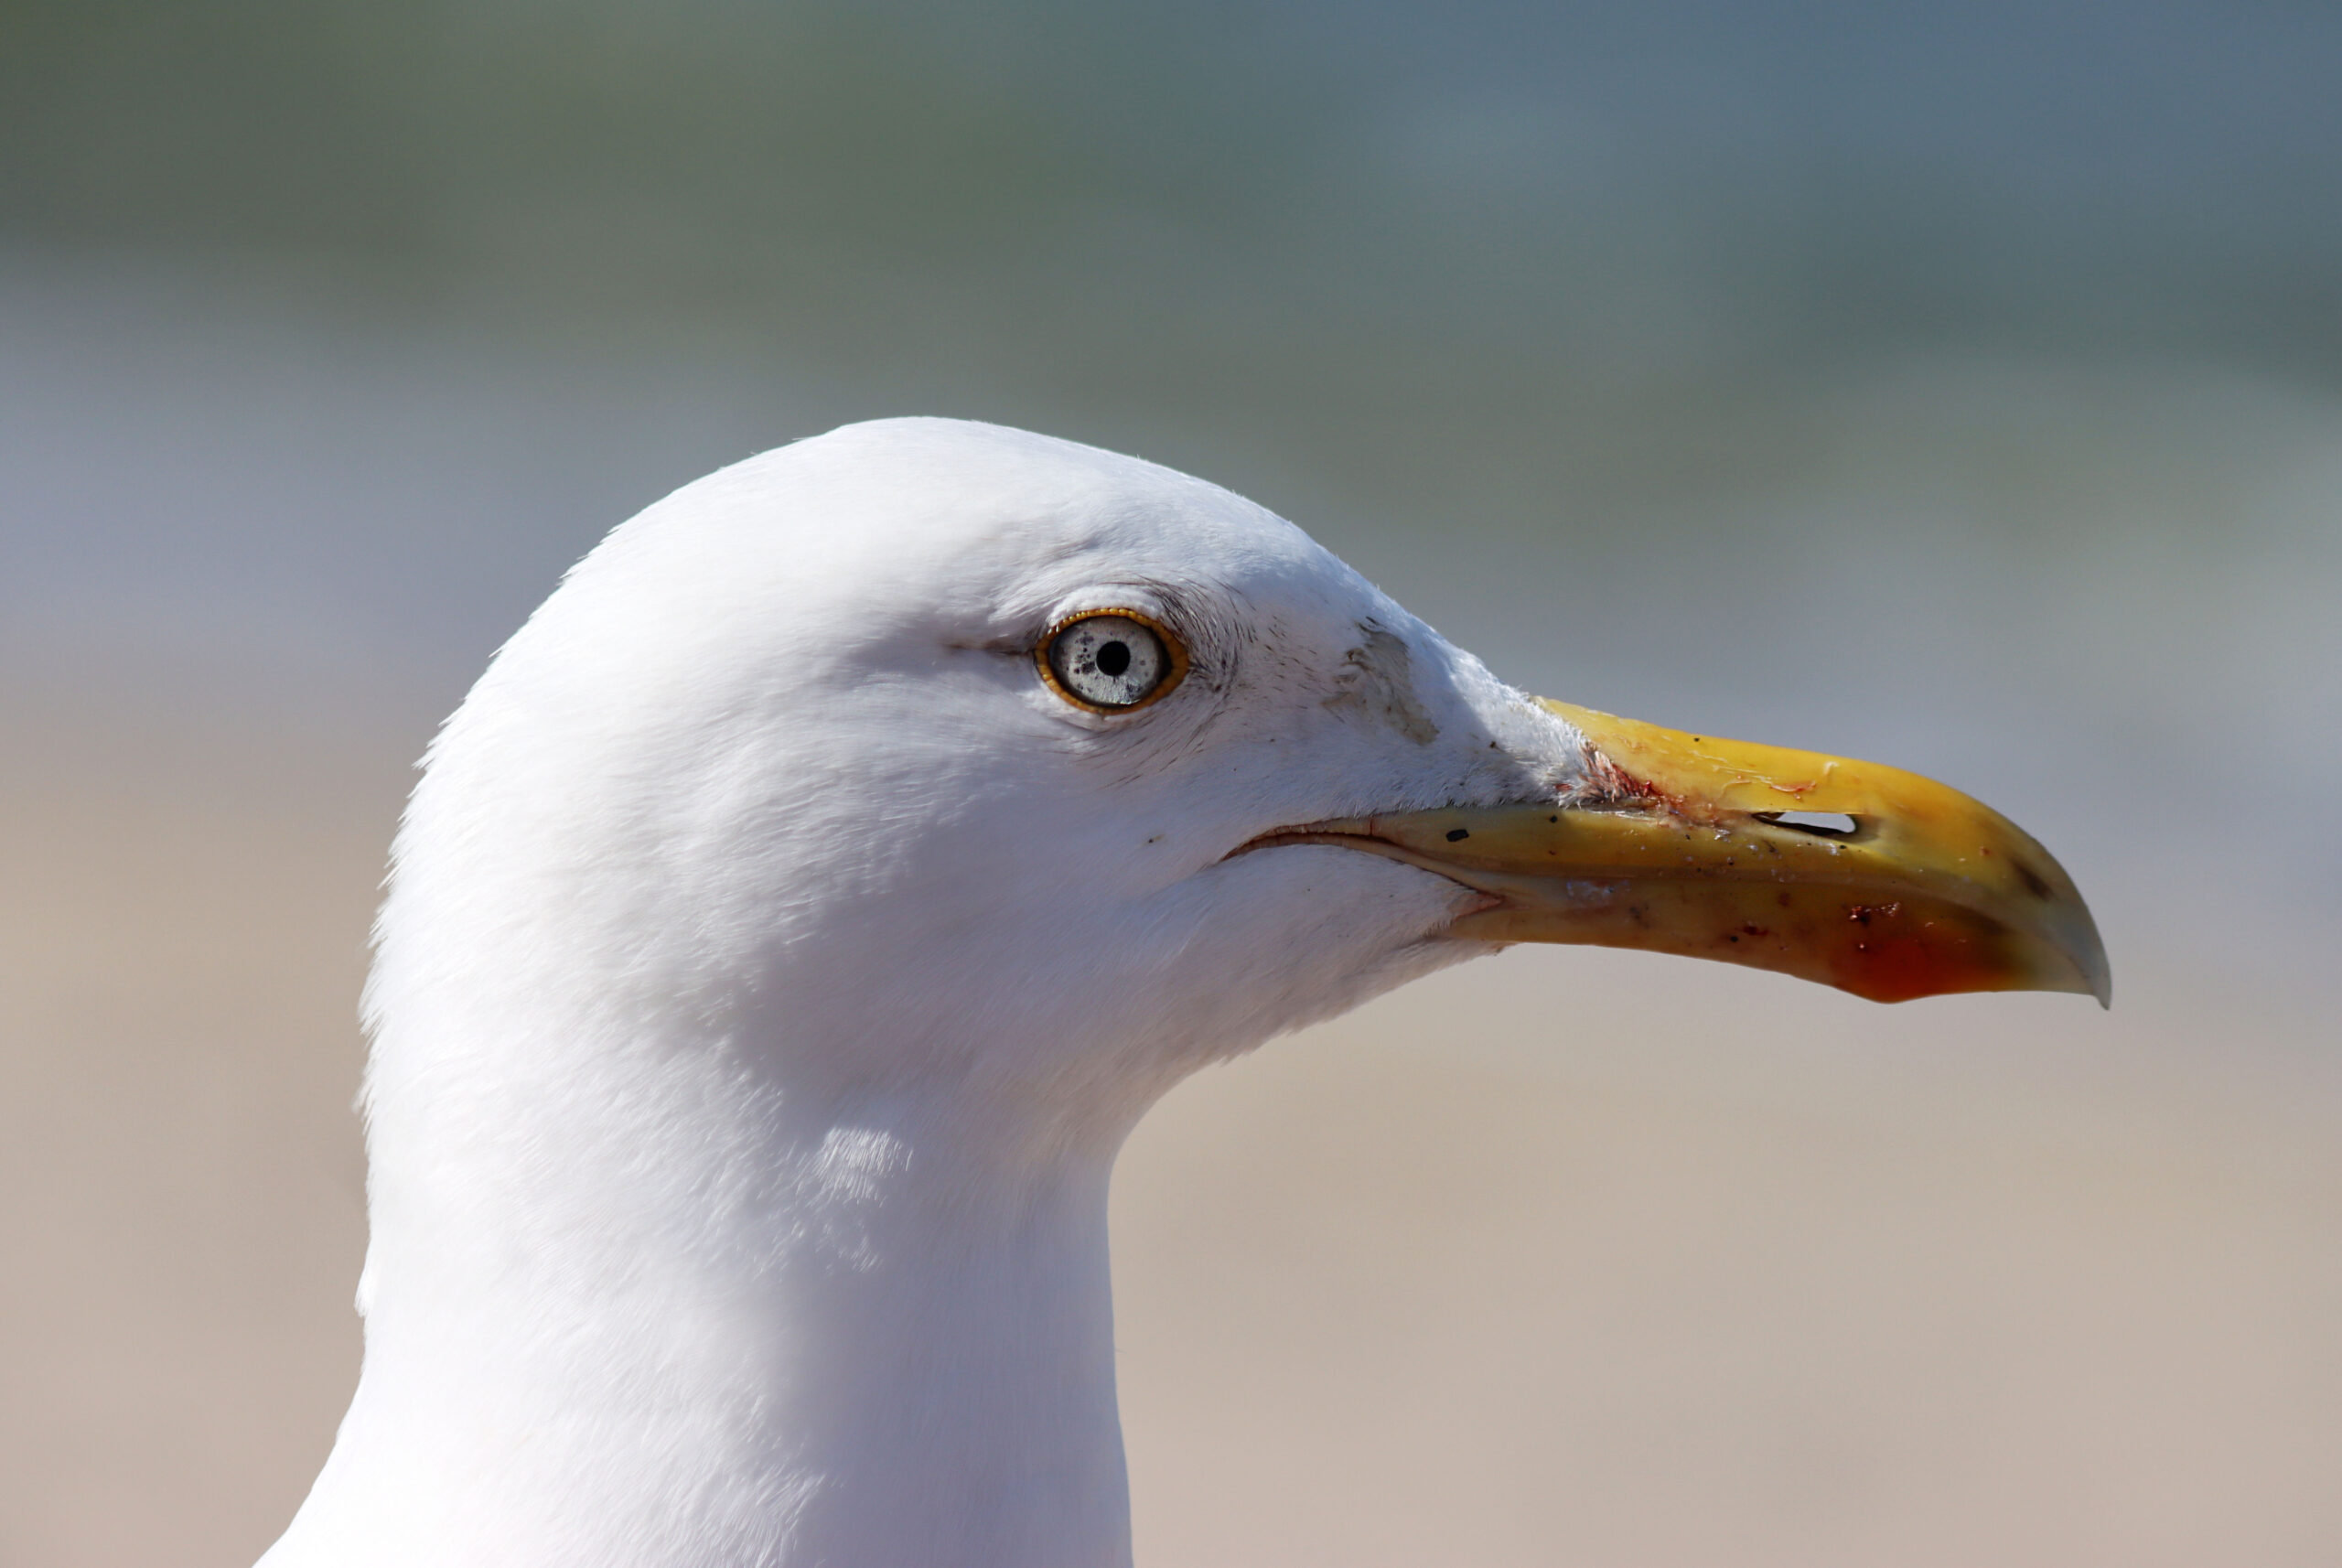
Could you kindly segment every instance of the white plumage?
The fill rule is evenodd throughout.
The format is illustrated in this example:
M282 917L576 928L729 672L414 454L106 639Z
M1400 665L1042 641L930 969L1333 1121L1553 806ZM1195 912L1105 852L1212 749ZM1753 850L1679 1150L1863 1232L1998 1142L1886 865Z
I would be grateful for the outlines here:
M508 644L434 744L397 841L368 995L371 1250L359 1293L367 1340L360 1382L331 1456L268 1568L1095 1568L1129 1561L1128 1499L1115 1408L1105 1203L1114 1154L1146 1108L1189 1072L1505 940L1610 942L1777 969L1882 999L2023 986L2108 993L2105 953L2073 884L2040 846L1981 803L1895 768L1674 732L1531 699L1504 685L1290 525L1224 490L1140 461L980 424L907 419L852 427L739 464L682 489L611 533Z
M1114 1398L1105 1223L1109 1168L1134 1120L1185 1074L1488 946L1441 934L1484 897L1417 865L1316 843L1232 853L1278 827L1401 809L1552 797L1585 763L1577 733L1494 678L1290 525L1224 490L1144 463L994 426L909 419L852 427L748 460L683 489L611 533L510 642L435 743L398 839L368 997L371 1244L361 1284L365 1367L332 1455L267 1568L597 1568L784 1564L1077 1567L1128 1561L1127 1499ZM1036 674L1036 641L1071 613L1133 608L1176 631L1193 666L1170 697L1129 714L1086 712Z

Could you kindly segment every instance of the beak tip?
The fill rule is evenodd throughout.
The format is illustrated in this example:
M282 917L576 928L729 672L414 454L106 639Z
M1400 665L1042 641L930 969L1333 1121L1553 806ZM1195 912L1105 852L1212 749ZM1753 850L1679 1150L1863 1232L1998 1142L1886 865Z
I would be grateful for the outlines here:
M2081 913L2079 939L2068 954L2082 984L2077 988L2094 997L2102 1010L2111 1011L2112 989L2110 959L2094 921L2084 907Z

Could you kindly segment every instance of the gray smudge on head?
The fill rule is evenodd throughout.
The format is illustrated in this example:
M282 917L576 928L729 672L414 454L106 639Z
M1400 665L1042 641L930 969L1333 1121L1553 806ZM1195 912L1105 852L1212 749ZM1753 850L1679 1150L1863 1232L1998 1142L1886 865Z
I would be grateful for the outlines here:
M1359 623L1362 642L1347 653L1336 679L1338 690L1324 701L1327 707L1338 710L1353 710L1365 716L1380 719L1419 745L1427 745L1437 737L1438 728L1415 694L1410 649L1402 639L1371 621Z

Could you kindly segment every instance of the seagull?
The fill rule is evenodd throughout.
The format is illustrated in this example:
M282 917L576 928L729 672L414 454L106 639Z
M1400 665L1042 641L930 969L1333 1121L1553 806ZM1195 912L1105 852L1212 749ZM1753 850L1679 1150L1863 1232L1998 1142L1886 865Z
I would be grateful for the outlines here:
M1525 940L1631 947L1770 969L1882 1000L2004 988L2108 993L2107 961L2085 904L2056 860L2007 820L1944 785L1868 763L1664 729L1518 693L1277 515L1201 479L1080 445L975 422L907 418L852 425L750 458L689 485L611 532L513 636L433 741L396 838L366 993L370 1244L359 1288L363 1369L328 1461L263 1568L1097 1568L1130 1563L1128 1496L1115 1396L1106 1201L1115 1153L1148 1106L1188 1075L1428 972Z

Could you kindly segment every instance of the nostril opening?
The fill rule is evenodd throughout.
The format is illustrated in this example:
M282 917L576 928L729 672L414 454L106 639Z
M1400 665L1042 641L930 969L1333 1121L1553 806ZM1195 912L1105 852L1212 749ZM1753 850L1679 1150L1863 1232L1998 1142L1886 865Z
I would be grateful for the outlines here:
M1820 836L1838 838L1850 838L1855 835L1861 826L1856 818L1845 813L1791 811L1776 813L1765 813L1766 819L1778 824Z

